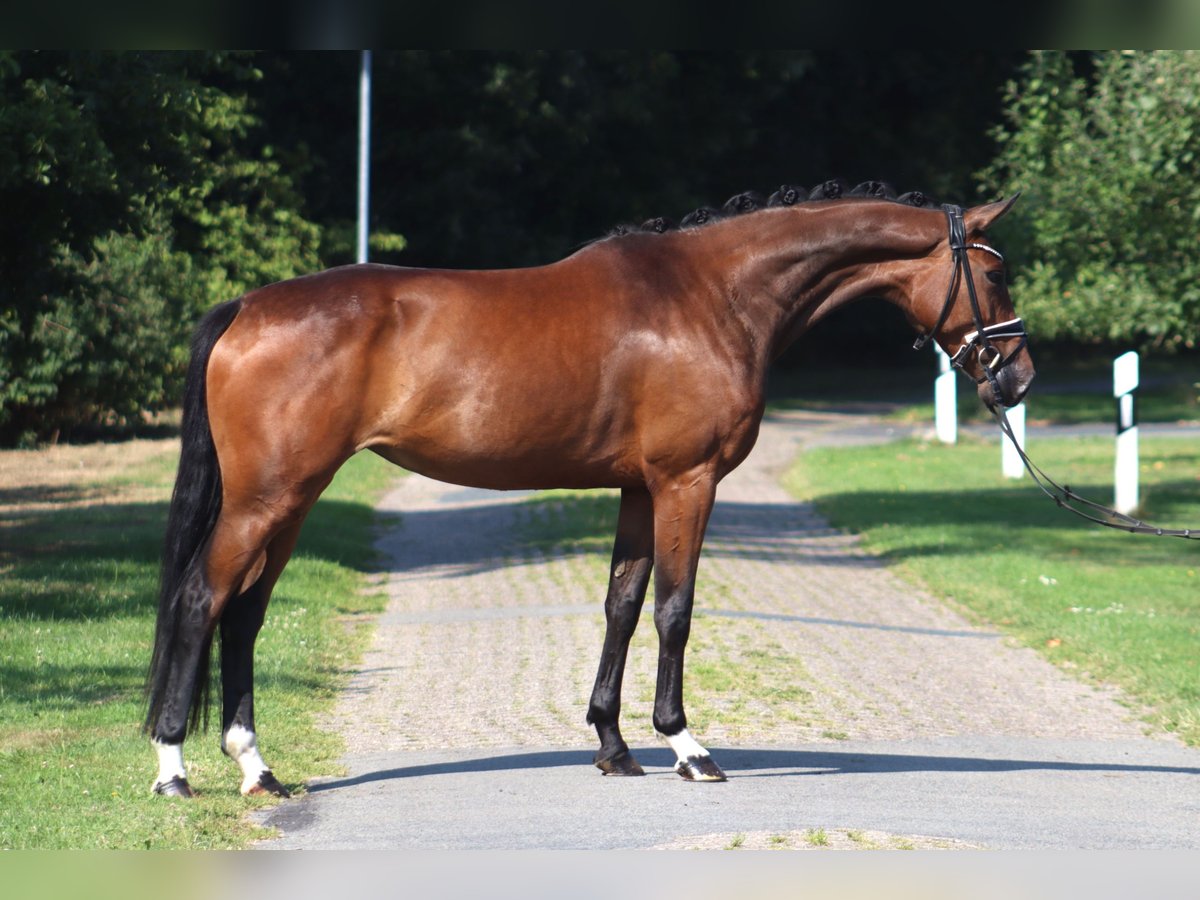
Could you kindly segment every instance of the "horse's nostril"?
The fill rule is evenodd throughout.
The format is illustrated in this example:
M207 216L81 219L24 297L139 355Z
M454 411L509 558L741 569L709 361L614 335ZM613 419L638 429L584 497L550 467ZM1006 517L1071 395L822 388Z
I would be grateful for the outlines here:
M1004 384L1005 392L1008 396L1007 405L1014 406L1022 401L1028 392L1034 379L1034 373L1014 372L1008 383Z

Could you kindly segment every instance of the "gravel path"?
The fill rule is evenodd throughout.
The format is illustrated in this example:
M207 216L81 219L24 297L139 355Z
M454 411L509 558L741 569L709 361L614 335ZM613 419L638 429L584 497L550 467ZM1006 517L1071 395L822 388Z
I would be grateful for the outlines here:
M832 413L785 413L768 418L752 457L722 483L702 558L689 667L685 696L697 736L711 748L778 748L770 767L805 764L809 749L893 759L907 747L922 759L942 759L970 748L973 760L1038 760L1043 750L1093 771L1106 747L1119 748L1123 766L1142 748L1164 778L1200 771L1200 756L1165 737L1150 738L1118 694L1076 682L1035 654L969 622L946 604L913 589L780 487L778 476L803 447L888 439L887 428L872 420ZM383 500L382 509L403 516L379 541L390 570L380 579L391 598L373 643L328 724L346 735L350 779L315 785L309 795L264 817L285 833L273 846L375 846L386 826L340 821L364 814L354 792L368 790L376 800L392 786L425 817L433 800L416 798L401 771L443 776L473 759L459 774L476 776L507 756L479 750L527 750L530 771L570 765L570 779L589 777L588 792L630 793L629 784L663 783L663 778L634 779L617 788L587 767L596 736L583 720L602 638L607 551L561 549L528 540L535 517L554 515L554 503L527 504L528 495L475 491L409 475ZM648 604L630 655L625 691L624 734L645 766L671 763L655 747L649 718L656 650ZM392 846L563 846L564 825L548 819L544 838L513 831L471 839L452 817L438 830L392 831ZM1105 846L1108 839L1065 830L1060 840L1028 841L958 825L939 828L900 818L905 835L923 834L996 846ZM672 822L607 843L590 838L583 846L713 846L717 818ZM792 822L792 827L888 828L878 817L871 821ZM1190 812L1200 811L1200 790L1189 775ZM739 683L720 683L723 665L747 679ZM738 759L713 753L732 776ZM920 764L917 772L948 770L955 766ZM1174 783L1160 789L1166 799L1179 794ZM478 802L457 795L456 809Z
M833 731L861 740L937 737L959 734L1097 738L1137 737L1143 732L1113 696L1075 682L1027 649L1017 649L900 580L857 546L857 539L830 529L808 504L797 504L777 482L803 445L847 439L844 416L794 413L767 421L752 457L721 484L704 551L690 664L728 655L730 646L765 647L800 660L807 672L806 716L745 721L732 736L715 720L704 730L707 740L752 745L806 742ZM380 539L391 569L384 584L391 599L374 641L331 725L347 734L350 754L392 750L532 746L590 747L595 734L583 719L603 637L607 555L600 552L541 552L521 542L525 495L474 491L411 475L383 500L382 510L403 514L402 525ZM655 649L648 602L631 657L625 692L630 721L647 718L636 701L653 693ZM706 644L704 631L713 618L724 618L720 645ZM879 434L860 425L854 436L865 441Z

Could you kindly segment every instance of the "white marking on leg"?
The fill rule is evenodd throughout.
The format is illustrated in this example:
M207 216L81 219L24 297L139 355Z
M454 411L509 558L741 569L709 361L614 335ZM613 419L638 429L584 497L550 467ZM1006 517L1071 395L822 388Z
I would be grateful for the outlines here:
M678 761L685 762L689 758L701 758L710 756L708 751L693 738L685 727L677 734L671 736L659 735L671 748L676 753Z
M182 752L182 744L169 744L160 742L156 739L152 739L152 743L157 753L159 765L158 775L155 785L165 785L176 777L186 780L186 775Z
M725 781L726 777L705 748L692 738L685 728L673 736L659 735L674 750L677 756L675 771L687 780L704 782Z
M255 733L235 723L224 735L222 741L222 750L239 765L244 775L240 790L242 794L246 794L258 784L263 773L269 770L258 751Z

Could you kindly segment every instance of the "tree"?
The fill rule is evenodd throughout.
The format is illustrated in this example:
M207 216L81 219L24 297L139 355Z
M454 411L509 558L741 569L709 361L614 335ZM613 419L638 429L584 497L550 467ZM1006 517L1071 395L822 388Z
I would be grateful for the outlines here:
M254 143L258 121L249 111L244 87L260 77L247 56L213 53L7 53L0 54L0 205L7 213L0 221L0 442L26 441L81 423L132 418L172 403L186 358L186 336L201 310L253 287L318 267L319 230L300 213L300 201L269 147Z
M1200 54L1193 51L1112 51L1082 57L1061 52L1034 52L1007 88L1005 123L995 131L1000 153L982 175L983 184L998 194L1021 190L1024 196L1005 225L1015 272L1013 295L1033 334L1046 338L1098 343L1119 342L1166 349L1195 347L1200 330L1200 263L1196 251L1200 209Z
M783 182L813 185L830 178L891 180L900 190L920 189L944 200L970 203L974 172L990 158L993 148L987 132L1001 114L1000 88L1024 55L1015 52L833 51L383 51L375 53L371 227L395 229L408 239L403 255L383 259L413 265L464 267L528 265L550 262L622 222L640 222L653 216L680 217L701 204L717 205L743 189L770 191ZM265 76L252 93L277 145L287 148L297 183L322 226L354 220L356 53L287 53L256 56ZM349 242L323 249L327 262L348 261Z

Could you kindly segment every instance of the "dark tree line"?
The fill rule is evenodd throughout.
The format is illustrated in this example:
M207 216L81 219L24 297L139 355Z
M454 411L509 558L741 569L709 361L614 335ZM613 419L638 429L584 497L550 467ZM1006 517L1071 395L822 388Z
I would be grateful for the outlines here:
M977 197L973 174L992 159L994 145L987 133L1002 116L1002 88L1023 57L1019 54L891 52L804 51L740 53L685 52L375 53L373 225L405 236L407 248L396 260L418 265L483 267L535 264L552 260L616 224L660 215L679 217L700 204L718 204L743 189L771 190L782 182L815 183L840 175L853 183L874 178L964 203ZM315 221L348 225L354 209L357 54L273 55L257 60L266 73L256 97L274 143L298 155L298 184ZM351 252L347 239L327 247L331 258Z
M0 442L31 441L85 424L130 422L173 403L186 357L186 333L203 309L264 282L351 260L355 203L358 54L352 53L64 53L18 52L0 54L0 326ZM996 155L991 132L1002 119L1005 83L1016 76L1024 54L969 51L627 52L512 52L382 52L375 54L372 195L373 258L398 264L473 267L525 265L552 261L617 224L663 215L674 218L748 188L769 191L783 182L811 184L839 175L852 183L873 178L963 203L979 199L975 177Z

